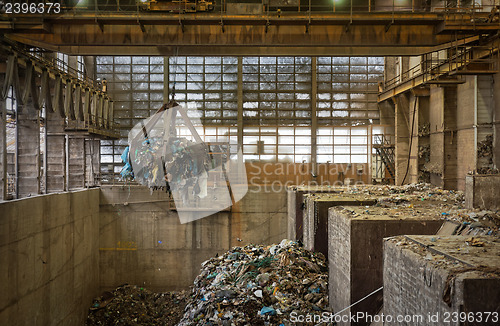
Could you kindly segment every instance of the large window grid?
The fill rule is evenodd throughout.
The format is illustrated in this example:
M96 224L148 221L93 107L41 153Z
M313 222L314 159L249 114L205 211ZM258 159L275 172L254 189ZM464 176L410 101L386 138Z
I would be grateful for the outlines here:
M379 114L377 104L377 96L378 90L377 83L383 79L384 63L383 58L375 57L318 57L317 68L318 91L317 96L317 105L318 123L321 125L342 125L365 124L367 121L379 119Z
M368 163L369 148L371 144L369 143L371 130L371 126L362 126L358 127L322 127L318 128L317 145L317 163Z
M311 57L244 57L243 62L242 72L243 86L243 115L246 123L255 124L311 125Z
M201 121L206 124L213 124L236 125L237 121L237 111L238 61L236 57L171 57L169 60L169 89L172 93L175 89L175 100L182 105L186 102L196 102L199 108L202 112Z
M97 73L98 78L107 80L108 93L111 93L114 103L114 121L120 131L122 137L126 137L128 130L143 119L148 117L158 110L162 106L164 98L164 61L163 57L129 57L131 56L122 57L104 56L106 57L96 57Z
M201 113L200 117L205 141L218 141L230 139L236 141L239 128L242 128L244 157L248 161L311 162L312 99L315 95L318 127L317 134L317 163L367 163L369 154L369 131L366 125L378 123L378 110L376 102L377 83L383 79L383 58L347 57L239 57L136 57L96 57L97 77L108 81L108 89L115 101L115 119L123 139L115 141L103 141L101 149L102 173L116 180L122 165L120 156L126 145L127 132L137 123L150 116L175 93L175 100L182 105L194 101ZM243 126L238 125L238 104L242 108ZM181 127L178 134L189 136L189 132ZM316 60L316 71L312 71L314 65L312 60ZM316 90L312 79L316 75ZM168 79L168 87L164 84Z
M300 163L304 162L311 163L311 131L310 127L270 126L249 126L244 128L243 149L244 159L247 161L262 161Z
M116 141L104 139L101 143L101 170L104 182L111 181L113 174L116 178L120 171L122 163L121 154L127 145L127 135L131 127L153 114L163 105L164 95L164 57L101 56L96 58L97 75L102 81L105 77L107 83L107 92L111 94L114 101L114 122L120 132L122 139Z

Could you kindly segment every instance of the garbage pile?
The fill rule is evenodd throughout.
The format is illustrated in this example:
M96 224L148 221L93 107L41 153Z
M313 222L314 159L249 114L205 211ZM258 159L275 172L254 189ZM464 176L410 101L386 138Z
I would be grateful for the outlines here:
M249 245L242 247L235 247L223 255L203 262L201 272L195 280L191 296L187 303L185 313L179 325L183 326L190 325L290 325L290 314L294 311L300 314L314 313L319 314L323 311L328 311L328 275L327 264L323 255L305 250L296 242L284 240L278 245L267 246Z
M186 300L184 292L177 292L155 293L147 290L142 287L127 285L123 285L111 292L105 292L99 297L95 299L89 311L86 323L87 326L106 325L176 325L181 318L185 307Z
M426 162L430 162L430 146L428 145L426 146L420 146L418 147L419 151L418 154L419 158L425 159L423 160Z
M436 202L441 202L463 206L465 198L463 191L451 190L446 190L432 185L432 184L422 182L420 183L414 183L401 186L386 185L382 186L378 185L371 185L353 186L345 189L343 193L352 194L360 194L380 196L378 199L379 204L400 204L404 202L409 204L412 202L427 202L431 201Z
M477 147L477 154L478 158L483 157L485 157L492 158L493 154L493 136L491 135L487 135L485 139L482 141L478 142Z
M481 167L483 168L479 168L476 170L476 174L499 174L499 170L497 168L485 167ZM471 174L475 174L473 173L468 173Z
M428 136L430 133L430 123L425 123L427 124L419 125L418 130L418 136Z
M382 214L387 214L395 216L404 215L422 216L431 213L430 215L439 215L442 220L453 222L461 227L457 229L456 234L485 235L493 235L498 236L500 233L500 211L494 211L465 208L465 197L463 191L450 190L446 190L427 183L417 183L400 186L379 186L371 185L350 187L343 193L356 194L363 194L367 196L377 196L377 204L364 211L357 212L359 214L374 214L382 207ZM352 208L357 211L359 208Z

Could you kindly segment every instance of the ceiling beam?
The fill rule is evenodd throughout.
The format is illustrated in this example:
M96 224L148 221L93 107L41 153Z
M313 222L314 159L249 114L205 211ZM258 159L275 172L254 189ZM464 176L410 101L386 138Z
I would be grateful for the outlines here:
M320 14L296 14L277 16L269 15L250 15L186 14L182 15L176 14L143 13L131 15L126 13L76 13L34 21L33 29L27 30L30 20L26 17L16 17L16 22L1 22L0 29L9 39L35 46L68 54L91 55L113 55L119 53L131 55L173 55L178 53L184 55L309 55L384 56L415 55L429 52L437 46L453 41L456 35L448 33L455 25L460 31L460 38L493 31L489 26L479 31L466 15L451 19L449 28L447 16L442 13L387 13ZM447 32L440 35L439 30Z

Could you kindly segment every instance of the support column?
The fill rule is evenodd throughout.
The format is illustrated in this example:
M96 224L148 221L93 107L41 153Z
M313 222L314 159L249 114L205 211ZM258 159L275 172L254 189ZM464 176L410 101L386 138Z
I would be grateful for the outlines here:
M410 105L409 110L410 132L413 128L413 132L410 136L411 147L410 168L408 177L410 183L416 183L425 180L422 174L423 162L421 161L428 159L428 147L429 145L428 136L424 136L421 132L425 129L420 126L428 121L428 114L429 98L430 92L428 87L419 87L411 89Z
M496 73L493 77L493 99L494 103L493 118L493 129L494 127L493 134L493 157L494 167L498 169L500 168L500 73ZM497 67L500 67L500 56L496 56L498 57Z
M443 185L442 178L444 170L443 166L444 164L444 89L436 86L431 86L430 95L430 112L429 116L430 128L430 160L425 169L430 173L430 181L433 185L442 187Z
M85 163L86 167L85 171L86 177L85 176L86 182L86 187L92 187L100 185L100 140L91 138L85 140Z
M465 177L469 171L475 171L477 164L477 132L477 85L477 76L465 76L465 83L457 85L457 130L456 134L457 150L457 179L457 189L465 191Z
M408 163L409 139L409 122L408 118L409 112L409 101L407 96L404 94L392 99L395 101L395 173L396 171L395 182L396 185L401 185L405 176ZM406 177L405 183L409 183L408 177Z
M6 140L7 136L6 131L6 100L0 100L0 199L7 199L7 151Z
M410 96L409 111L409 140L411 144L410 150L409 169L408 174L406 179L409 183L413 183L418 182L418 156L419 152L418 131L418 114L420 103L420 98L413 94Z
M430 162L430 133L429 126L430 96L430 91L431 90L427 89L427 96L419 96L418 104L417 119L417 123L416 127L418 127L416 136L414 135L418 140L418 159L417 174L416 183L421 181L429 183L430 181L430 177L429 172L425 170L426 165Z
M64 128L64 120L60 117L58 113L47 112L46 127L47 131L46 144L46 164L47 168L46 173L46 189L47 193L65 191L67 190L66 185L66 140Z
M444 159L445 164L443 164L443 188L448 189L457 189L457 159L458 161L457 151L457 90L456 86L448 86L443 88L444 90L444 112L443 117L444 121L444 133L443 137L444 143Z
M81 189L85 187L85 140L83 137L69 136L68 139L68 153L69 151L68 160L68 190Z
M313 180L316 180L317 172L317 58L312 56L311 61L312 65L311 70L312 70L311 81L311 127L311 161Z
M390 84L393 79L396 78L396 65L397 57L385 57L384 62L384 85Z
M242 63L242 57L240 56L238 57L237 72L238 79L237 94L237 135L238 147L243 149L243 87L242 68L243 64Z
M17 199L31 195L36 195L40 193L40 166L39 162L40 148L40 129L39 112L34 110L27 110L29 103L25 103L24 108L18 105L17 124L16 123L17 135L17 185L16 189Z

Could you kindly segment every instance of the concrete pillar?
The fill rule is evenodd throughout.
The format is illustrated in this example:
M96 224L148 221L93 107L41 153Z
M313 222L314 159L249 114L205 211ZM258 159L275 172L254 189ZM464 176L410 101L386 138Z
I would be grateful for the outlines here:
M100 140L91 138L89 139L85 139L85 187L92 187L100 185Z
M396 65L397 57L385 57L384 62L385 62L384 73L384 84L386 85L391 82L390 81L396 77Z
M456 86L444 87L444 147L443 182L443 187L446 189L457 189L457 143L456 139L457 119L457 90Z
M5 199L7 196L7 161L6 132L6 100L0 100L0 199ZM3 85L3 79L2 82Z
M410 152L410 156L408 172L407 178L406 178L409 183L413 183L418 182L418 151L419 147L418 136L418 113L419 107L420 97L416 96L413 93L410 97L409 110L409 131L411 134L409 140L411 144L411 147L409 147Z
M457 138L456 134L457 128L457 93L456 86L447 86L445 87L434 87L431 89L430 126L430 163L427 167L430 171L431 183L437 186L443 187L447 189L457 189Z
M31 103L25 103L24 106L18 105L17 123L16 126L17 132L17 186L16 188L17 198L25 197L31 195L35 195L40 193L39 171L40 171L39 157L40 153L40 127L39 112L32 108L28 109Z
M417 178L416 181L430 182L429 173L425 169L426 164L429 162L430 157L429 153L430 145L430 138L428 126L429 121L430 99L430 93L428 88L427 96L419 96L417 107L417 121L418 128L414 137L418 138L417 150L419 151L418 156ZM420 155L420 151L422 151L422 155Z
M493 162L496 169L500 168L500 73L496 73L493 77L493 91L494 97L493 126L494 130L493 131L494 135L493 140ZM497 67L500 66L500 55L498 60Z
M430 172L430 182L436 186L443 186L443 179L442 179L444 167L444 121L444 89L437 86L431 86L430 95L430 112L429 116L430 130L430 162L426 165L426 169Z
M68 189L69 190L81 189L85 187L85 166L86 168L85 159L85 138L81 137L73 136L69 136L68 139Z
M394 127L395 125L395 108L394 103L393 103L389 101L385 101L379 104L380 120L380 124Z
M409 122L408 118L409 114L409 100L407 96L403 94L394 99L395 103L395 166L396 176L395 185L401 185L405 176L408 163L409 139ZM406 177L405 183L409 183L408 177Z
M476 107L477 103L476 96L476 76L467 76L464 84L458 85L457 92L457 118L456 122L457 128L456 136L457 148L457 157L459 158L457 161L457 190L465 190L465 176L469 171L473 171L476 166L476 159L477 155L476 150L476 132L474 126L476 122Z
M64 129L64 120L60 117L58 113L47 112L46 125L46 189L47 193L65 191L67 190L66 185L66 139Z
M314 180L317 173L317 58L312 56L311 60L312 64L311 71L312 76L311 77L312 84L311 85L311 121L311 156L312 174Z
M237 108L238 112L237 113L237 137L238 147L242 149L243 147L243 93L242 62L242 57L240 56L238 57L237 70L238 85L237 92Z

